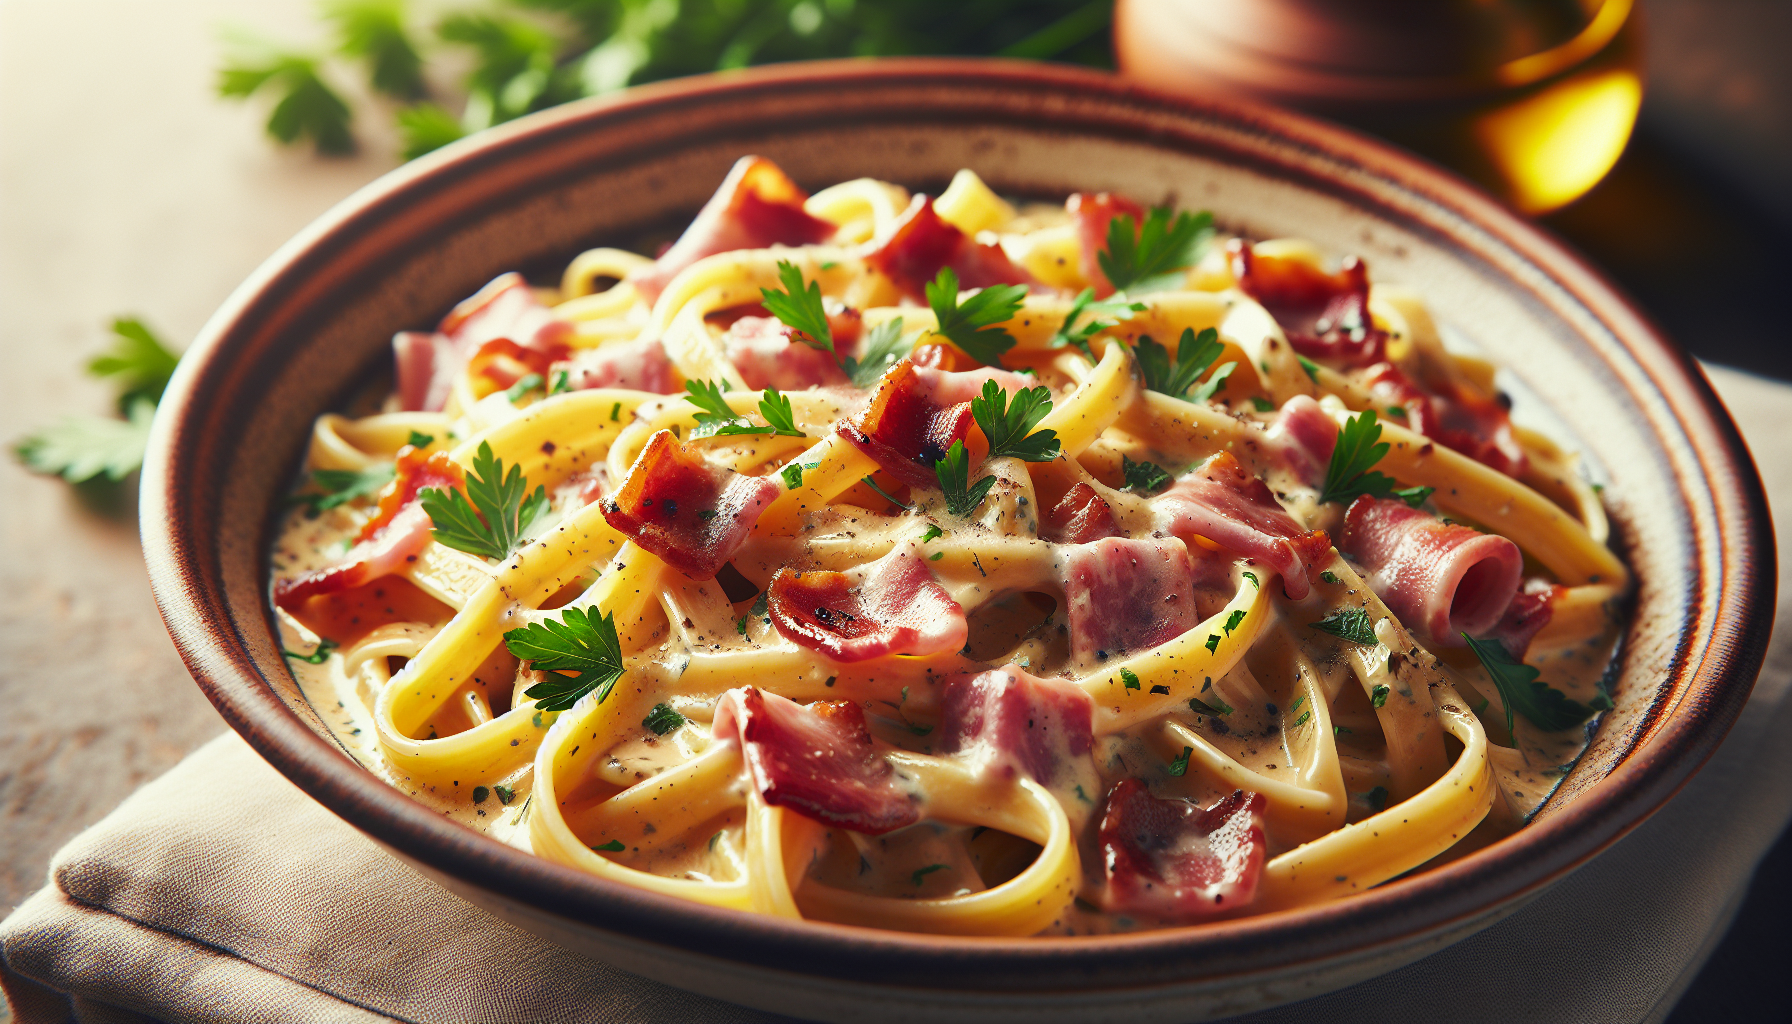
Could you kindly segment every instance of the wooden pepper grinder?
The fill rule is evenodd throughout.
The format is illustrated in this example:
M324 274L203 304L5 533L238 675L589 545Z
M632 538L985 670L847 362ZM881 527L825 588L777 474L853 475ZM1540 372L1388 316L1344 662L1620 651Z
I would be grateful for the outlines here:
M1117 0L1114 17L1115 50L1121 73L1163 91L1240 97L1300 108L1363 128L1452 166L1530 215L1562 207L1592 188L1617 162L1633 130L1642 94L1639 27L1632 0Z

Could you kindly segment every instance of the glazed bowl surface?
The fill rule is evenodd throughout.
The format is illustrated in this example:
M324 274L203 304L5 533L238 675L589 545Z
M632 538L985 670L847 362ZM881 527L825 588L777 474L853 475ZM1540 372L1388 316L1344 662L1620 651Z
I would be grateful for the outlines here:
M156 596L175 642L199 684L232 726L294 783L381 844L474 903L546 938L650 977L741 1003L821 1019L1194 1020L1321 994L1412 961L1507 915L1640 822L1694 773L1739 714L1760 665L1772 611L1772 538L1759 481L1735 428L1698 369L1576 256L1453 177L1361 136L1283 111L1165 97L1089 71L992 61L910 60L792 65L670 83L536 114L403 167L351 197L281 249L233 295L202 332L162 402L143 479L142 534ZM1071 191L1118 190L1146 201L1212 209L1223 227L1254 237L1304 236L1334 255L1361 254L1378 278L1418 288L1453 340L1498 359L1519 422L1538 426L1583 452L1605 488L1617 548L1638 576L1632 616L1612 677L1616 708L1601 720L1591 746L1528 828L1487 848L1333 905L1126 936L1014 940L937 938L738 914L617 886L500 844L435 814L354 764L332 740L285 667L266 594L271 533L315 416L339 405L382 364L393 332L433 323L456 301L510 268L551 274L583 247L671 236L744 153L767 155L809 189L868 175L936 193L959 167L971 167L1000 192L1059 201Z

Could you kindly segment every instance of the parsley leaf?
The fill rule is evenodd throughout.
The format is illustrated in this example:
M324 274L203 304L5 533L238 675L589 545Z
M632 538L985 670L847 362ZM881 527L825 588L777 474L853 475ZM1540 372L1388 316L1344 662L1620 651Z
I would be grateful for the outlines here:
M1050 348L1076 347L1093 362L1095 358L1089 341L1098 332L1116 326L1119 321L1108 317L1119 317L1123 314L1144 311L1147 304L1129 301L1123 292L1117 292L1108 299L1095 301L1093 288L1085 288L1079 293L1059 330L1054 333L1049 341ZM1075 325L1078 318L1086 313L1090 315L1088 321L1079 327Z
M1184 746L1180 755L1170 763L1167 770L1171 776L1180 777L1185 775L1193 748L1188 746Z
M843 367L853 386L859 388L869 388L896 362L905 354L902 334L903 318L899 317L874 326L865 338L863 358L846 357Z
M837 354L831 329L823 306L819 282L812 281L805 287L801 271L792 263L780 260L777 265L780 280L784 286L783 291L761 287L763 305L779 320L799 332L795 340L831 354Z
M613 839L602 844L592 847L593 851L614 852L621 852L626 849L625 845L619 840Z
M305 505L314 512L326 511L359 498L371 496L379 492L395 476L395 466L383 465L364 470L324 469L311 472L310 484L321 491L295 495L290 499L291 503Z
M422 507L432 520L434 539L447 546L479 556L501 561L517 548L521 532L549 505L545 489L539 485L531 495L520 466L511 466L506 474L502 460L494 458L489 443L482 442L474 458L473 470L467 474L464 493L457 489L427 488L419 496Z
M423 102L397 110L394 117L401 139L401 153L404 159L411 160L463 138L466 133L460 122L449 110L436 103Z
M154 401L139 397L129 408L126 419L84 416L66 418L21 439L13 447L14 454L27 469L41 474L59 476L71 483L82 483L103 474L112 481L122 480L141 466L155 409Z
M918 543L925 544L944 535L944 531L940 527L935 524L930 523L927 529L919 539Z
M1139 337L1135 354L1148 388L1186 401L1203 401L1219 388L1217 383L1210 389L1203 385L1204 395L1189 397L1188 392L1198 379L1225 350L1214 328L1206 328L1197 335L1192 328L1185 328L1179 340L1174 365L1170 359L1166 349L1148 336ZM1223 368L1223 373L1216 372L1216 376L1221 383L1232 370Z
M950 267L944 267L925 290L927 300L937 319L936 333L946 337L967 354L985 365L1000 368L1002 355L1016 344L1016 339L1005 330L993 325L1011 320L1020 310L1027 291L1026 285L1003 285L991 286L960 302L958 277Z
M266 122L267 133L285 145L308 139L321 154L344 155L355 151L355 140L350 132L351 112L345 102L320 76L317 58L260 47L260 52L242 52L227 60L218 80L218 94L227 99L245 99L267 88L280 95Z
M1159 290L1177 283L1173 273L1197 263L1214 234L1212 214L1206 210L1196 214L1177 213L1173 222L1169 206L1151 209L1140 226L1130 214L1116 217L1109 223L1106 250L1096 254L1100 268L1116 289L1142 291Z
M113 320L111 329L117 340L112 350L91 360L86 368L93 377L111 377L121 388L117 402L120 412L128 411L140 397L154 403L159 401L180 359L140 319L121 317Z
M321 638L311 654L300 654L283 648L281 653L286 657L314 665L319 665L325 663L331 653L340 646L336 641L325 638Z
M1538 680L1539 670L1514 659L1499 640L1478 640L1463 633L1464 637L1500 693L1505 705L1508 731L1514 727L1514 710L1546 732L1563 731L1582 722L1596 712L1610 707L1610 700L1602 694L1589 705L1570 699L1560 691Z
M1214 717L1228 715L1235 710L1215 695L1208 701L1204 701L1198 698L1189 698L1188 705L1193 713Z
M795 426L793 410L789 399L774 388L767 388L759 404L760 413L767 421L774 436L805 437L806 434Z
M336 24L339 52L348 57L362 59L367 65L370 84L374 90L400 100L412 100L423 96L426 90L422 74L422 60L405 26L402 0L333 0L323 6L324 15Z
M1302 369L1313 383L1318 383L1318 365L1306 357L1297 355L1297 360Z
M519 379L505 392L508 401L514 404L532 391L543 386L544 381L541 375L534 373L530 373Z
M1320 503L1333 502L1348 503L1364 493L1384 498L1394 492L1396 482L1392 478L1371 469L1390 451L1390 444L1380 441L1382 430L1373 411L1368 410L1347 421L1338 434L1319 499Z
M555 73L563 41L535 21L476 11L451 12L437 25L437 35L444 41L469 47L474 53L473 65L463 80L468 96L461 123L469 131L476 131L574 97L577 93L571 82Z
M677 729L686 722L686 718L667 703L660 703L652 708L641 724L659 736L664 736Z
M1251 399L1252 404L1256 411L1265 413L1275 411L1275 405L1267 399L1261 396L1252 396Z
M868 487L891 503L906 510L912 510L912 506L904 503L886 491L876 483L872 475L869 474L861 478L861 482L865 483Z
M936 474L945 497L948 513L957 516L967 516L983 502L996 480L995 475L986 476L973 485L967 486L968 476L968 457L962 441L954 441L953 445L935 465Z
M914 886L918 887L923 884L923 880L927 875L937 871L945 869L948 865L941 863L937 863L928 865L913 872L911 877Z
M509 652L547 674L547 678L525 690L525 696L538 701L537 711L561 711L569 709L583 696L596 691L599 704L605 701L625 668L612 612L599 617L591 610L569 607L558 620L549 619L506 632L503 639ZM568 671L578 673L571 677L561 674Z
M1374 708L1379 709L1385 706L1388 697L1391 691L1390 688L1384 685L1378 685L1372 688L1371 697L1371 703Z
M973 417L989 442L988 458L1013 457L1029 462L1048 462L1060 455L1060 445L1055 431L1051 429L1029 433L1052 409L1051 391L1044 386L1022 389L1009 401L1007 393L994 380L984 381L981 394L970 402Z
M1317 622L1309 623L1309 627L1359 645L1372 646L1378 643L1371 617L1363 608L1353 608L1338 611Z
M1188 397L1195 402L1207 402L1224 386L1225 382L1235 369L1238 364L1234 361L1229 361L1217 367L1207 381L1197 386Z
M768 426L754 426L729 406L724 396L725 382L686 380L687 400L702 410L695 417L697 425L691 432L691 439L713 436L768 434L779 436L804 437L805 433L795 427L793 410L789 399L774 388L767 388L759 404L759 412L767 420Z
M1128 690L1138 690L1141 686L1140 681L1134 672L1127 668L1122 667L1120 673L1124 688Z
M1161 467L1149 461L1134 461L1123 454L1122 467L1126 489L1136 493L1151 494L1166 487L1173 481L1171 475Z
M434 435L425 434L416 430L411 430L406 443L418 449L426 448L433 443L436 439Z

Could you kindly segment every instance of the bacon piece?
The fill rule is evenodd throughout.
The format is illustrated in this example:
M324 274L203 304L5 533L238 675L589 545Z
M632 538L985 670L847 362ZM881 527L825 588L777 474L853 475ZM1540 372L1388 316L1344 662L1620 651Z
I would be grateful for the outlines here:
M1507 538L1444 522L1399 500L1358 497L1346 512L1341 549L1365 569L1370 586L1402 622L1433 644L1463 647L1462 632L1478 636L1497 625L1518 592L1524 562L1519 547Z
M472 296L456 305L437 328L453 340L463 359L491 340L504 338L526 348L550 352L568 343L575 329L572 324L554 318L550 309L538 300L521 275L511 271L495 278Z
M946 680L941 688L940 752L960 755L985 771L1011 780L1024 774L1049 787L1059 778L1079 775L1092 750L1092 700L1080 687L1064 679L1041 679L1011 665L981 673L957 675Z
M1315 487L1322 485L1339 433L1339 426L1310 395L1297 395L1284 404L1268 432L1285 462L1302 480Z
M1132 539L1114 537L1062 549L1061 577L1066 597L1072 656L1084 664L1148 650L1176 637L1195 625L1199 617L1194 598L1191 560L1186 545L1172 538Z
M986 288L993 285L1014 284L1042 287L1028 272L1011 261L998 243L981 244L938 216L929 197L916 194L909 207L880 239L874 240L863 256L868 264L890 278L907 296L924 301L925 288L945 266L953 268L962 289Z
M1540 579L1532 579L1526 583L1520 592L1515 596L1498 623L1484 635L1498 640L1513 658L1522 660L1535 637L1552 619L1554 602L1566 592L1566 587Z
M1144 207L1130 199L1115 193L1103 192L1092 194L1074 193L1067 200L1066 209L1075 218L1080 246L1080 268L1084 278L1094 289L1097 298L1107 298L1116 290L1100 267L1098 256L1107 249L1107 240L1110 224L1116 217L1123 215L1132 217L1135 228L1143 224L1146 214Z
M984 366L961 371L938 369L917 364L915 371L920 392L927 401L936 406L949 406L968 402L980 396L985 383L993 380L1011 396L1036 384L1033 378L1011 371Z
M633 341L615 342L574 352L567 360L555 364L551 369L555 372L563 370L568 374L567 387L573 391L600 388L623 388L664 394L679 393L683 389L659 338L642 338Z
M725 467L710 465L693 449L676 440L669 430L660 430L650 440L612 496L600 508L611 526L692 579L709 579L733 557L763 511L780 492L778 485L767 478L746 476Z
M701 259L718 253L748 249L764 249L774 245L798 246L823 242L834 235L836 227L830 222L812 216L803 209L808 196L775 163L758 156L744 156L735 163L720 186L676 242L650 266L630 273L626 278L652 305L677 274Z
M739 741L753 781L768 804L783 807L823 823L877 836L914 823L920 818L916 802L900 788L892 766L874 748L861 707L851 702L819 702L805 707L783 697L747 687L727 691L719 701L711 733L718 741Z
M1206 810L1186 800L1155 798L1139 779L1122 779L1110 792L1098 832L1107 882L1105 909L1185 919L1213 917L1251 904L1267 853L1262 818L1267 802L1262 795L1238 790Z
M757 390L772 388L787 392L804 390L812 387L843 385L849 381L834 355L800 340L805 335L773 318L746 316L734 321L722 339L727 357L739 371L747 387ZM837 351L845 351L858 339L855 329L848 338L836 330L834 338ZM857 325L857 311L853 310L852 324Z
M1365 263L1353 256L1344 258L1336 274L1327 274L1298 259L1258 255L1249 244L1235 238L1228 248L1233 273L1241 289L1261 303L1280 325L1292 347L1302 355L1331 362L1343 368L1367 366L1384 358L1388 333L1374 326L1367 307L1369 287Z
M356 544L336 564L274 583L275 605L291 610L313 597L359 587L404 568L426 548L432 537L432 522L418 501L419 492L428 488L453 489L463 485L462 469L444 452L429 454L407 445L398 452L394 479L381 490L375 515L360 530Z
M402 410L411 411L439 411L444 407L451 388L455 369L459 364L456 347L447 335L436 332L406 332L396 333L392 340L397 388Z
M1222 452L1153 500L1162 529L1188 541L1198 535L1235 554L1254 559L1282 576L1284 593L1292 600L1302 600L1310 589L1309 573L1331 550L1331 541L1323 531L1305 531L1279 504L1264 482L1251 474L1230 453Z
M906 358L884 375L862 412L836 426L838 433L878 463L882 468L911 486L938 486L933 466L950 448L953 441L966 440L974 423L968 400L945 406L934 403L929 396L942 390L941 382L925 380L910 358ZM929 373L952 376L941 371L925 370ZM972 462L981 460L981 451Z
M486 377L501 389L506 389L530 374L538 375L545 379L553 363L564 358L569 351L565 345L555 343L544 349L525 348L506 338L499 338L483 343L469 360L467 366L470 375Z
M964 609L950 597L912 547L905 545L876 561L844 573L827 571L798 572L781 567L767 586L768 611L774 625L784 637L839 662L850 663L893 654L924 655L956 651L965 645L968 629Z
M1079 482L1047 513L1042 524L1045 538L1054 542L1072 544L1089 544L1103 538L1121 536L1121 531L1108 503L1087 483Z
M1514 478L1523 476L1528 461L1512 432L1509 414L1502 404L1476 390L1445 380L1439 383L1439 389L1429 392L1412 382L1393 364L1383 363L1371 368L1365 376L1374 400L1383 405L1398 405L1406 411L1409 428Z

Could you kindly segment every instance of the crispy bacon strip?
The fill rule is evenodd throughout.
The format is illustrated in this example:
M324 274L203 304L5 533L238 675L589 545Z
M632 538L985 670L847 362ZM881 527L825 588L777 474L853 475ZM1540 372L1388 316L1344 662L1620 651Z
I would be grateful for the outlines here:
M394 479L381 492L376 514L364 525L357 538L357 544L335 564L288 579L277 580L274 585L275 605L290 610L317 596L349 590L398 571L417 558L431 540L432 522L417 500L420 491L430 488L460 488L464 479L458 465L443 451L430 455L408 445L398 455Z
M911 486L938 486L933 466L949 449L954 441L963 440L972 448L971 429L974 425L968 398L945 406L932 399L943 390L949 394L958 390L940 379L955 376L947 372L915 367L912 358L905 358L883 376L864 410L837 425L837 432L878 463L884 470ZM979 445L986 445L979 430L976 435ZM981 460L982 451L976 452L973 462ZM923 373L940 375L931 380Z
M929 197L916 194L909 207L882 237L871 242L864 256L867 263L890 278L907 296L924 301L925 287L945 267L952 267L963 290L1002 284L1040 285L1028 272L1010 260L999 244L978 242L938 216Z
M568 375L567 386L573 391L600 388L622 388L668 394L682 391L682 386L660 340L656 338L643 338L632 341L610 343L595 348L579 350L564 361L554 364L550 372L566 371Z
M1282 508L1264 482L1251 474L1230 453L1222 452L1153 500L1161 529L1190 542L1198 535L1235 554L1255 560L1282 576L1284 593L1292 600L1302 600L1310 590L1309 574L1331 549L1331 539L1322 531L1306 531Z
M1128 777L1111 789L1098 832L1107 883L1104 902L1106 909L1184 919L1212 917L1247 906L1253 900L1267 852L1262 818L1267 802L1262 795L1238 790L1206 810L1186 800L1155 798L1141 781Z
M1432 644L1462 647L1461 632L1479 636L1498 624L1519 590L1524 558L1511 539L1444 522L1399 500L1358 497L1347 510L1341 549L1362 566L1372 589L1401 621Z
M1041 679L1011 665L982 673L957 675L944 681L941 691L940 752L961 755L984 770L1011 780L1024 774L1048 787L1061 777L1073 777L1092 749L1092 699L1079 687L1064 679Z
M727 357L739 371L747 387L757 390L773 388L786 392L821 386L847 385L848 379L836 357L801 340L807 336L773 318L749 315L737 319L727 330L722 340ZM849 352L857 342L863 325L859 312L849 307L828 317L836 352Z
M1041 524L1044 538L1058 543L1075 544L1089 544L1103 538L1120 536L1121 531L1109 505L1089 484L1080 482L1073 487L1046 513Z
M1364 377L1376 402L1385 406L1398 406L1406 411L1408 427L1427 437L1515 478L1524 474L1528 460L1512 432L1508 410L1496 400L1472 389L1447 380L1438 383L1439 390L1428 391L1410 380L1390 362L1372 366Z
M1098 256L1107 249L1107 238L1111 221L1120 215L1132 216L1135 227L1143 223L1147 211L1139 203L1116 193L1102 192L1093 194L1074 193L1067 200L1066 209L1075 219L1080 247L1080 269L1085 279L1095 290L1096 298L1107 298L1116 290L1101 269Z
M739 158L719 187L678 240L650 266L630 273L627 278L651 305L678 273L699 260L718 253L747 249L763 249L775 245L798 246L823 242L834 236L835 225L805 212L804 203L808 197L775 163L757 155Z
M1080 662L1102 661L1149 649L1179 636L1200 619L1193 594L1193 571L1187 546L1174 538L1134 539L1114 537L1063 548L1061 574L1068 612L1072 656Z
M789 809L820 822L875 836L912 824L920 818L915 801L899 787L893 768L877 752L866 727L863 710L852 702L819 702L805 707L781 696L748 687L727 691L718 702L712 733L718 742L739 742L753 782L768 804Z
M1388 333L1374 326L1368 310L1369 283L1365 264L1354 256L1345 258L1336 274L1327 274L1298 259L1257 255L1252 246L1236 238L1227 247L1233 273L1241 289L1261 303L1278 323L1297 352L1310 358L1326 360L1341 368L1363 367L1384 359Z
M781 492L777 484L767 478L746 476L704 461L696 450L677 441L669 430L660 430L649 441L623 481L601 507L608 524L692 579L709 579L732 558L767 505Z
M456 347L447 335L437 332L406 332L396 333L392 340L397 390L402 410L411 411L438 411L444 407L452 384L453 372L449 367L457 366Z
M959 650L965 643L968 630L964 609L950 597L912 547L905 545L876 561L845 573L826 571L796 572L787 567L778 571L767 586L769 614L776 629L786 638L839 662L850 663L893 654L925 655Z

